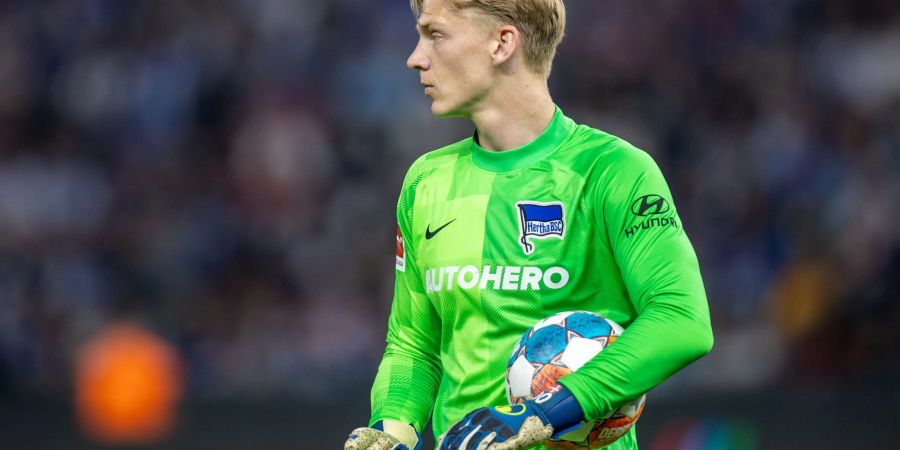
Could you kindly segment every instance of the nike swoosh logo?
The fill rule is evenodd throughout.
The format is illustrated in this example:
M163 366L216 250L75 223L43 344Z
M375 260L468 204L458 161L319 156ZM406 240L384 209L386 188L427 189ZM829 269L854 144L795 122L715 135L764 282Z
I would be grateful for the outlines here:
M430 230L430 224L426 227L426 231L425 236L426 240L430 240L437 234L456 220L457 219L453 219L433 231Z

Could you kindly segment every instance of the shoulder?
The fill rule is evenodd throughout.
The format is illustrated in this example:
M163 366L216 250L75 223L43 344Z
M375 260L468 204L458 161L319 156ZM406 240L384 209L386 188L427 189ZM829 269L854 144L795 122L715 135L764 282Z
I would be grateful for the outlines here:
M472 138L470 137L440 148L433 150L427 152L415 160L411 165L407 172L404 182L404 188L412 188L428 176L439 171L451 169L459 159L471 152Z
M573 165L580 166L582 171L589 172L595 175L625 175L631 173L637 173L648 170L658 170L655 162L651 155L622 138L598 129L580 123L575 128L565 147L573 161Z

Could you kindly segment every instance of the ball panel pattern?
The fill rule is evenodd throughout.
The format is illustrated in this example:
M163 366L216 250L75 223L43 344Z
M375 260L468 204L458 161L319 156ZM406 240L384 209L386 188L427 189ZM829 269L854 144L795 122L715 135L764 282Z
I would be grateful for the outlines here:
M508 373L509 399L512 403L518 403L513 400L520 398L524 400L530 396L532 391L531 388L534 376L535 368L524 356L520 356L511 367Z
M525 346L525 357L533 364L548 364L557 359L562 354L566 347L567 343L567 334L565 329L560 326L553 325L536 330L528 340Z
M577 312L568 316L566 320L566 328L576 333L580 336L589 339L595 339L603 337L609 337L612 333L612 327L605 319L592 313L581 312Z
M560 361L567 367L574 371L579 369L605 348L606 342L606 338L602 341L593 340L580 337L570 337L570 341L560 357Z
M572 370L565 367L552 364L546 364L535 372L530 385L530 393L529 397L534 397L557 386L557 380L562 377L572 372Z
M532 332L536 331L548 326L559 326L564 323L567 318L575 312L560 312L543 319L535 324L531 329Z

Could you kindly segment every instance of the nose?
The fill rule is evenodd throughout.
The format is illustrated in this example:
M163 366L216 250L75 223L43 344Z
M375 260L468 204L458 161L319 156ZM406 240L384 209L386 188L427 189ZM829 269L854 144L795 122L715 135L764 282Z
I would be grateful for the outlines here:
M407 63L407 67L411 69L422 71L427 70L429 66L428 58L426 57L422 48L422 43L421 38L408 58Z

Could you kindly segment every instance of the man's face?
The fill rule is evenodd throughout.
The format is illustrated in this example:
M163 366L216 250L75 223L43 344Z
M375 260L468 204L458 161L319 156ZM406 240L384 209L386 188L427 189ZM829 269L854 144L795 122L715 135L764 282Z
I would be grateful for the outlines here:
M407 61L408 67L419 71L425 94L432 99L432 113L439 117L461 116L470 117L482 99L486 96L493 81L493 70L487 19L477 16L481 13L471 9L453 10L442 0L425 0L417 25L420 37L417 45Z

